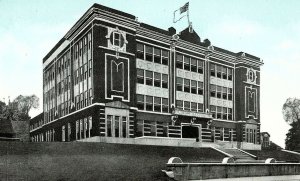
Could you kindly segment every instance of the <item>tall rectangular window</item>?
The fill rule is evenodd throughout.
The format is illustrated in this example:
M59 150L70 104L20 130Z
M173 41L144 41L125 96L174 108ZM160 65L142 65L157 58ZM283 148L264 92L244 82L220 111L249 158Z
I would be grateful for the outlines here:
M222 77L223 79L227 79L227 68L223 66L222 69Z
M176 68L184 69L183 68L183 55L177 54L176 57Z
M199 60L198 61L198 73L203 74L203 68L204 70L203 66L204 68L203 64L203 61Z
M210 75L212 76L216 76L216 70L215 69L216 65L211 63L210 66Z
M168 65L169 59L169 55L168 51L164 50L162 50L162 64L164 65Z
M153 62L153 47L149 46L146 45L146 61Z
M227 108L225 107L223 107L223 119L226 120L227 120L228 112L227 113Z
M169 112L168 109L168 99L166 98L162 98L162 112L168 113Z
M221 98L222 91L222 87L221 86L217 86L217 98Z
M120 137L120 116L115 116L114 124L115 136L116 137Z
M218 105L217 110L217 119L222 119L222 107L219 107Z
M190 92L190 80L188 79L184 79L184 92L190 93L188 92Z
M153 111L153 96L146 96L146 110L149 111Z
M210 84L210 96L212 97L216 97L216 85L212 84Z
M154 48L154 63L158 63L161 64L161 50L157 48Z
M154 97L154 111L157 112L161 112L161 98L159 97Z
M154 86L157 87L161 87L161 74L156 72L154 72Z
M222 66L220 65L216 65L217 69L217 77L219 78L223 77L221 76L222 74Z
M137 83L144 84L144 70L140 69L137 69Z
M197 94L197 81L193 80L191 80L191 93L193 94Z
M137 56L136 54L137 58L144 60L144 45L139 43L137 43Z
M232 88L228 88L228 100L232 100Z
M106 133L107 137L112 137L112 120L113 116L111 115L107 115L106 131Z
M183 91L183 79L179 77L176 78L176 83L177 91Z
M232 109L230 108L228 108L228 120L232 120Z
M204 88L203 89L203 85L204 87L203 82L198 81L198 93L199 95L203 95L203 90Z
M197 60L193 58L191 58L191 71L193 72L197 72Z
M227 87L222 87L222 97L223 99L227 99Z
M162 74L162 88L168 88L168 75L166 74Z
M216 106L211 105L210 107L210 111L212 115L213 118L216 118Z
M137 106L139 110L144 110L145 109L144 104L145 103L144 99L144 95L137 94Z
M184 58L184 70L190 71L190 58L186 56Z
M228 69L228 80L232 80L232 72L233 70L229 68Z
M145 71L146 75L146 85L152 86L153 84L153 72L151 71L146 71L148 70Z
M127 136L128 134L127 119L127 117L124 117L123 115L122 120L122 137L125 138L129 136Z

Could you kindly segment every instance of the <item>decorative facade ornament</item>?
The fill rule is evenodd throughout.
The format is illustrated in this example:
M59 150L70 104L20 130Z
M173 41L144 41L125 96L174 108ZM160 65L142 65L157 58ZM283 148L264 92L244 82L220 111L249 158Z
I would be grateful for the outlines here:
M174 51L175 51L175 46L176 48L177 42L178 42L180 37L179 36L178 34L174 34L172 37L171 42L171 50Z
M247 77L247 83L254 84L256 84L257 74L256 76L256 71L252 68L248 68L247 71L246 75Z
M108 27L108 33L106 37L107 41L108 45L107 43L109 49L112 49L116 51L116 56L118 60L119 56L119 52L126 52L126 46L128 43L128 42L126 38L126 32L119 30L119 27L113 28Z

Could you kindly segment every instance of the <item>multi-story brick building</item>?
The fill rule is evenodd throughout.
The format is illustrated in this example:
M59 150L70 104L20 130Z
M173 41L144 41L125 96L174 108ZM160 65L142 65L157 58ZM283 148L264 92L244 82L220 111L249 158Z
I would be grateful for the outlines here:
M127 139L152 137L152 138L185 140L197 138L200 142L232 142L258 145L260 138L260 66L264 63L258 58L243 52L235 53L211 45L209 40L202 41L195 31L189 28L177 33L172 27L167 30L162 29L138 22L135 16L97 4L94 4L76 23L56 45L43 59L43 117L42 124L31 129L30 134L33 141L71 141L97 137L102 138Z

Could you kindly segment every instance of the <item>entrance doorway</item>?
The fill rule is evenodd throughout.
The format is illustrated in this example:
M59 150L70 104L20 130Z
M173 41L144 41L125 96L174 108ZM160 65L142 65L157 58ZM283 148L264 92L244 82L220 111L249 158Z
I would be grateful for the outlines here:
M194 139L199 138L199 126L189 125L182 125L182 138L192 138Z

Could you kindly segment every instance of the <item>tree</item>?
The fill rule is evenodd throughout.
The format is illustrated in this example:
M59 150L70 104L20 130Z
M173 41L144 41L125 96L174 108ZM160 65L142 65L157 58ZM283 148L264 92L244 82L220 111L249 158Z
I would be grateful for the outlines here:
M25 121L30 119L29 112L31 110L34 108L38 108L39 106L39 99L37 96L33 95L29 96L25 96L19 95L19 96L7 105L6 105L1 102L0 103L0 119L1 117L3 118L15 121Z
M300 147L300 100L296 98L288 98L283 106L282 112L283 114L284 119L291 127L286 135L286 141L285 139L286 149L291 150L299 149Z

